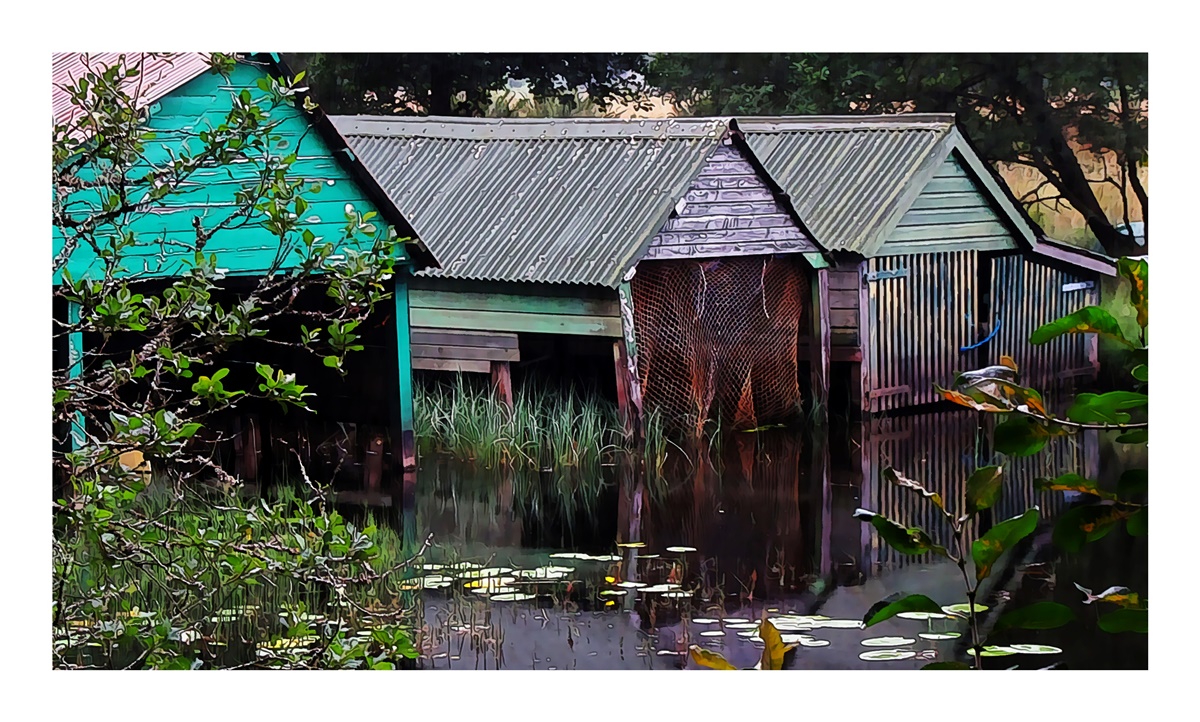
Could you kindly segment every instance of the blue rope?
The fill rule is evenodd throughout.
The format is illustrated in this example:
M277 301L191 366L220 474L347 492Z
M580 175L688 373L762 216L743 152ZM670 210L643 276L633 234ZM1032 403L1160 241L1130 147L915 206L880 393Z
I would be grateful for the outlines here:
M972 345L960 347L960 353L975 349L980 347L987 343L995 337L1001 326L1001 319L998 318L993 329L989 334L989 335L982 340Z

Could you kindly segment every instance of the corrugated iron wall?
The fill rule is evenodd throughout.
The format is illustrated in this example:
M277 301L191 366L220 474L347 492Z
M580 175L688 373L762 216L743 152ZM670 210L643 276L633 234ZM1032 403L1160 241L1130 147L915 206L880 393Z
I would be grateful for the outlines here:
M870 468L864 469L865 481L871 485L872 510L908 526L921 526L940 544L951 540L949 525L933 506L914 492L882 481L880 473L889 465L942 496L951 511L962 510L966 479L980 466L999 464L1004 467L1005 479L1001 500L992 511L993 523L1019 515L1032 506L1039 506L1043 517L1053 517L1063 510L1065 501L1062 493L1037 491L1034 485L1035 479L1055 477L1068 472L1085 473L1086 458L1083 436L1053 438L1043 451L1026 458L993 457L987 450L990 428L996 419L964 409L879 420L866 442ZM872 557L878 564L894 567L934 561L932 555L906 556L896 552L872 535Z
M1099 283L1093 279L1068 273L1027 259L1019 255L992 258L992 284L990 302L999 330L987 347L990 362L995 363L1003 355L1011 355L1018 365L1021 384L1048 391L1063 382L1078 376L1094 376L1093 351L1096 341L1094 335L1068 334L1041 346L1029 345L1028 338L1039 326L1090 305L1099 304ZM1078 287L1087 282L1092 284L1090 289Z
M883 275L902 273L900 277L882 277L877 280L868 280L870 327L864 339L864 362L870 365L870 411L876 412L931 403L938 400L932 385L949 386L956 372L973 368L974 358L960 350L976 342L975 327L977 310L978 252L967 251L873 258L868 261L868 273Z

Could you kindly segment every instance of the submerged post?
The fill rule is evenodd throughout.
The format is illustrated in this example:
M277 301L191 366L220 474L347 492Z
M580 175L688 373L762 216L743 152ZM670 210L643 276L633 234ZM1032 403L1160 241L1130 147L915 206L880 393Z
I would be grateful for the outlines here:
M494 391L504 406L512 411L514 403L510 361L490 361L491 379Z
M828 412L831 347L831 331L829 285L829 272L827 268L815 269L815 281L811 286L811 294L813 329L813 339L816 345L810 356L811 389L813 394L814 408L819 405L823 419Z
M68 334L68 379L77 379L82 375L83 353L83 336L81 328L81 308L78 302L69 301L67 308L69 326L72 330ZM78 451L86 442L84 413L80 411L75 413L71 422L71 429L70 434L72 451Z

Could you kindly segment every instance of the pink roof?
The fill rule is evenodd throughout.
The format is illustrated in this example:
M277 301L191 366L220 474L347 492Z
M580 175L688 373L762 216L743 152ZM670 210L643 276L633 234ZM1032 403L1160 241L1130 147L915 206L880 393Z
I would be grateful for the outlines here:
M72 84L89 71L98 72L117 63L123 54L126 59L126 67L140 67L141 74L126 81L127 92L132 95L136 94L138 107L149 105L209 70L210 53L76 53L53 53L53 109L55 125L69 124L79 116L80 112L73 104L69 95L59 86Z

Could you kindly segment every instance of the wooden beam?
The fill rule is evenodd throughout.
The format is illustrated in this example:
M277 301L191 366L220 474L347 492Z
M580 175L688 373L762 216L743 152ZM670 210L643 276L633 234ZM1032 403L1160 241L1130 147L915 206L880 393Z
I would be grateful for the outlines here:
M460 346L450 346L415 344L411 347L414 360L419 358L467 360L476 360L512 362L521 360L518 349L501 349L482 347Z
M831 347L831 310L829 306L830 296L828 269L818 269L814 271L815 281L811 285L812 318L814 326L812 330L815 345L811 350L810 364L811 386L815 401L819 404L823 414L827 414L827 408L829 396Z
M412 369L449 372L476 373L487 374L491 372L491 362L484 360L431 359L427 358L415 358L412 362Z
M394 305L396 355L397 363L395 372L398 379L398 418L393 418L393 452L400 451L392 458L403 460L393 472L415 471L416 467L413 421L412 357L411 350L409 303L408 298L407 272L396 273L394 289Z
M409 315L412 325L416 326L485 331L498 331L518 333L570 334L617 337L622 335L620 318L611 317L484 311L422 309L412 308Z
M411 329L411 343L424 345L460 346L483 347L505 349L515 349L519 348L518 335L510 333L495 333L461 330L430 328L414 326Z
M617 301L566 297L548 297L536 295L518 295L490 293L421 290L411 292L411 308L439 310L457 310L524 313L543 315L559 315L619 317L619 306Z
M493 388L502 404L509 409L513 409L513 393L510 362L506 361L498 361L492 360L490 369Z
M642 436L641 424L644 417L643 400L638 371L638 359L632 290L629 281L623 281L618 288L621 317L621 330L623 345L620 355L623 359L624 373L628 389L630 409L632 418L633 440L635 444L640 443Z

